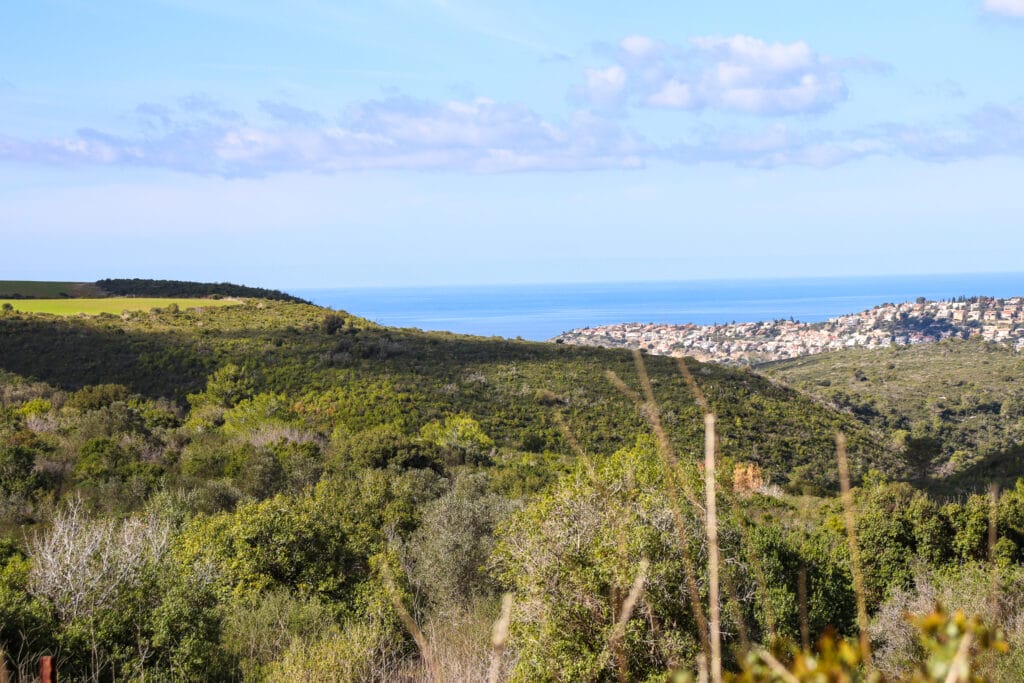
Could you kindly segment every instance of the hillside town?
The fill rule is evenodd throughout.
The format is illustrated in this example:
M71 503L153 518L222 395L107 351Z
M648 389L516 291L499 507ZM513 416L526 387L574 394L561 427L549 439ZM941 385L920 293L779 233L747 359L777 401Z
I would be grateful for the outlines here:
M636 349L659 355L688 356L704 361L741 365L749 365L848 348L876 348L932 342L951 337L966 338L976 336L992 342L1009 345L1019 351L1024 349L1024 297L1006 298L975 297L944 301L919 300L896 304L888 303L858 313L841 316L817 323L782 320L706 325L683 324L627 323L571 330L553 338L556 343Z

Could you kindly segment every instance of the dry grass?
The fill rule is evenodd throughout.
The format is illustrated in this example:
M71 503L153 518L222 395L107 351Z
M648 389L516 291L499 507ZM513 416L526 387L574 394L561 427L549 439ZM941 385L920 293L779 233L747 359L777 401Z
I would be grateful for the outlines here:
M868 669L871 670L871 651L869 635L869 622L866 605L866 595L859 548L856 531L856 519L855 504L851 490L849 466L847 455L845 434L838 433L836 437L836 448L839 472L841 496L850 555L854 590L856 595L857 615L861 654Z
M434 657L430 644L416 621L407 610L397 587L394 583L393 577L386 570L386 564L383 577L389 600L402 623L413 638L420 653L421 658L431 675L433 683L443 683L444 678Z

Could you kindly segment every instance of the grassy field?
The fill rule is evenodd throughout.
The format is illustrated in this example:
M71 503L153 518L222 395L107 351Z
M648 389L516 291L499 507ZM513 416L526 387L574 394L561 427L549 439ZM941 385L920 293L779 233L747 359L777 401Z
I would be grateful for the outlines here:
M165 308L174 303L181 309L205 307L218 307L238 304L238 300L226 299L182 298L143 298L112 297L106 298L38 299L0 299L0 306L10 303L17 312L46 313L57 315L74 315L82 313L92 315L104 313L119 314L125 311L145 311L155 308Z
M0 300L11 297L39 299L53 299L73 297L96 297L103 296L103 292L93 283L56 282L44 281L0 281Z

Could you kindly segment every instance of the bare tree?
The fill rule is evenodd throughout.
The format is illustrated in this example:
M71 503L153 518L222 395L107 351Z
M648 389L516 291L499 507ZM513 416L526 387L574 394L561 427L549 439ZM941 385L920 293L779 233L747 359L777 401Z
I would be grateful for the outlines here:
M95 632L96 619L104 609L112 608L119 594L139 583L145 572L157 566L167 552L172 532L171 525L154 513L121 521L112 519L90 519L84 511L80 501L75 501L54 518L52 526L46 534L36 533L30 538L28 550L33 562L29 578L29 592L51 603L63 623L78 621L89 625L92 677L96 681L105 665L105 657Z

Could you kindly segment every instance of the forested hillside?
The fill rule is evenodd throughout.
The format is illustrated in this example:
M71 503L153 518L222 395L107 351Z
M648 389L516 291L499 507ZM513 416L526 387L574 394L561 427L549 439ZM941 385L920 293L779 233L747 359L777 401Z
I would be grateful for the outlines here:
M383 328L351 315L299 303L250 299L239 306L67 318L6 312L0 316L0 637L10 670L26 677L40 654L55 654L63 680L485 680L490 666L500 680L662 680L670 672L693 672L706 649L709 545L704 535L704 419L700 399L718 418L718 477L724 667L755 677L754 642L796 667L795 652L827 632L857 635L857 574L877 632L879 669L896 678L928 662L902 612L928 613L933 597L962 608L998 599L1000 625L1023 624L1024 485L997 497L935 498L902 482L918 474L890 419L867 420L746 370L608 350ZM839 501L835 433L848 436L863 562L852 562ZM503 592L512 595L501 652L489 643ZM989 653L978 660L980 670L999 677L1021 660ZM1020 628L1007 634L1012 645L1024 639ZM990 520L999 541L989 544Z
M822 400L889 434L893 446L915 472L917 479L951 492L966 489L982 490L990 481L1012 486L1018 477L1024 476L1024 384L1024 355L1009 348L977 339L965 340L951 339L939 343L875 350L850 350L791 360L762 366L761 371Z
M107 278L96 282L94 286L109 294L117 296L160 297L196 297L219 296L241 297L307 303L302 299L278 290L254 287L224 282L220 283L204 283L188 281L143 279Z

